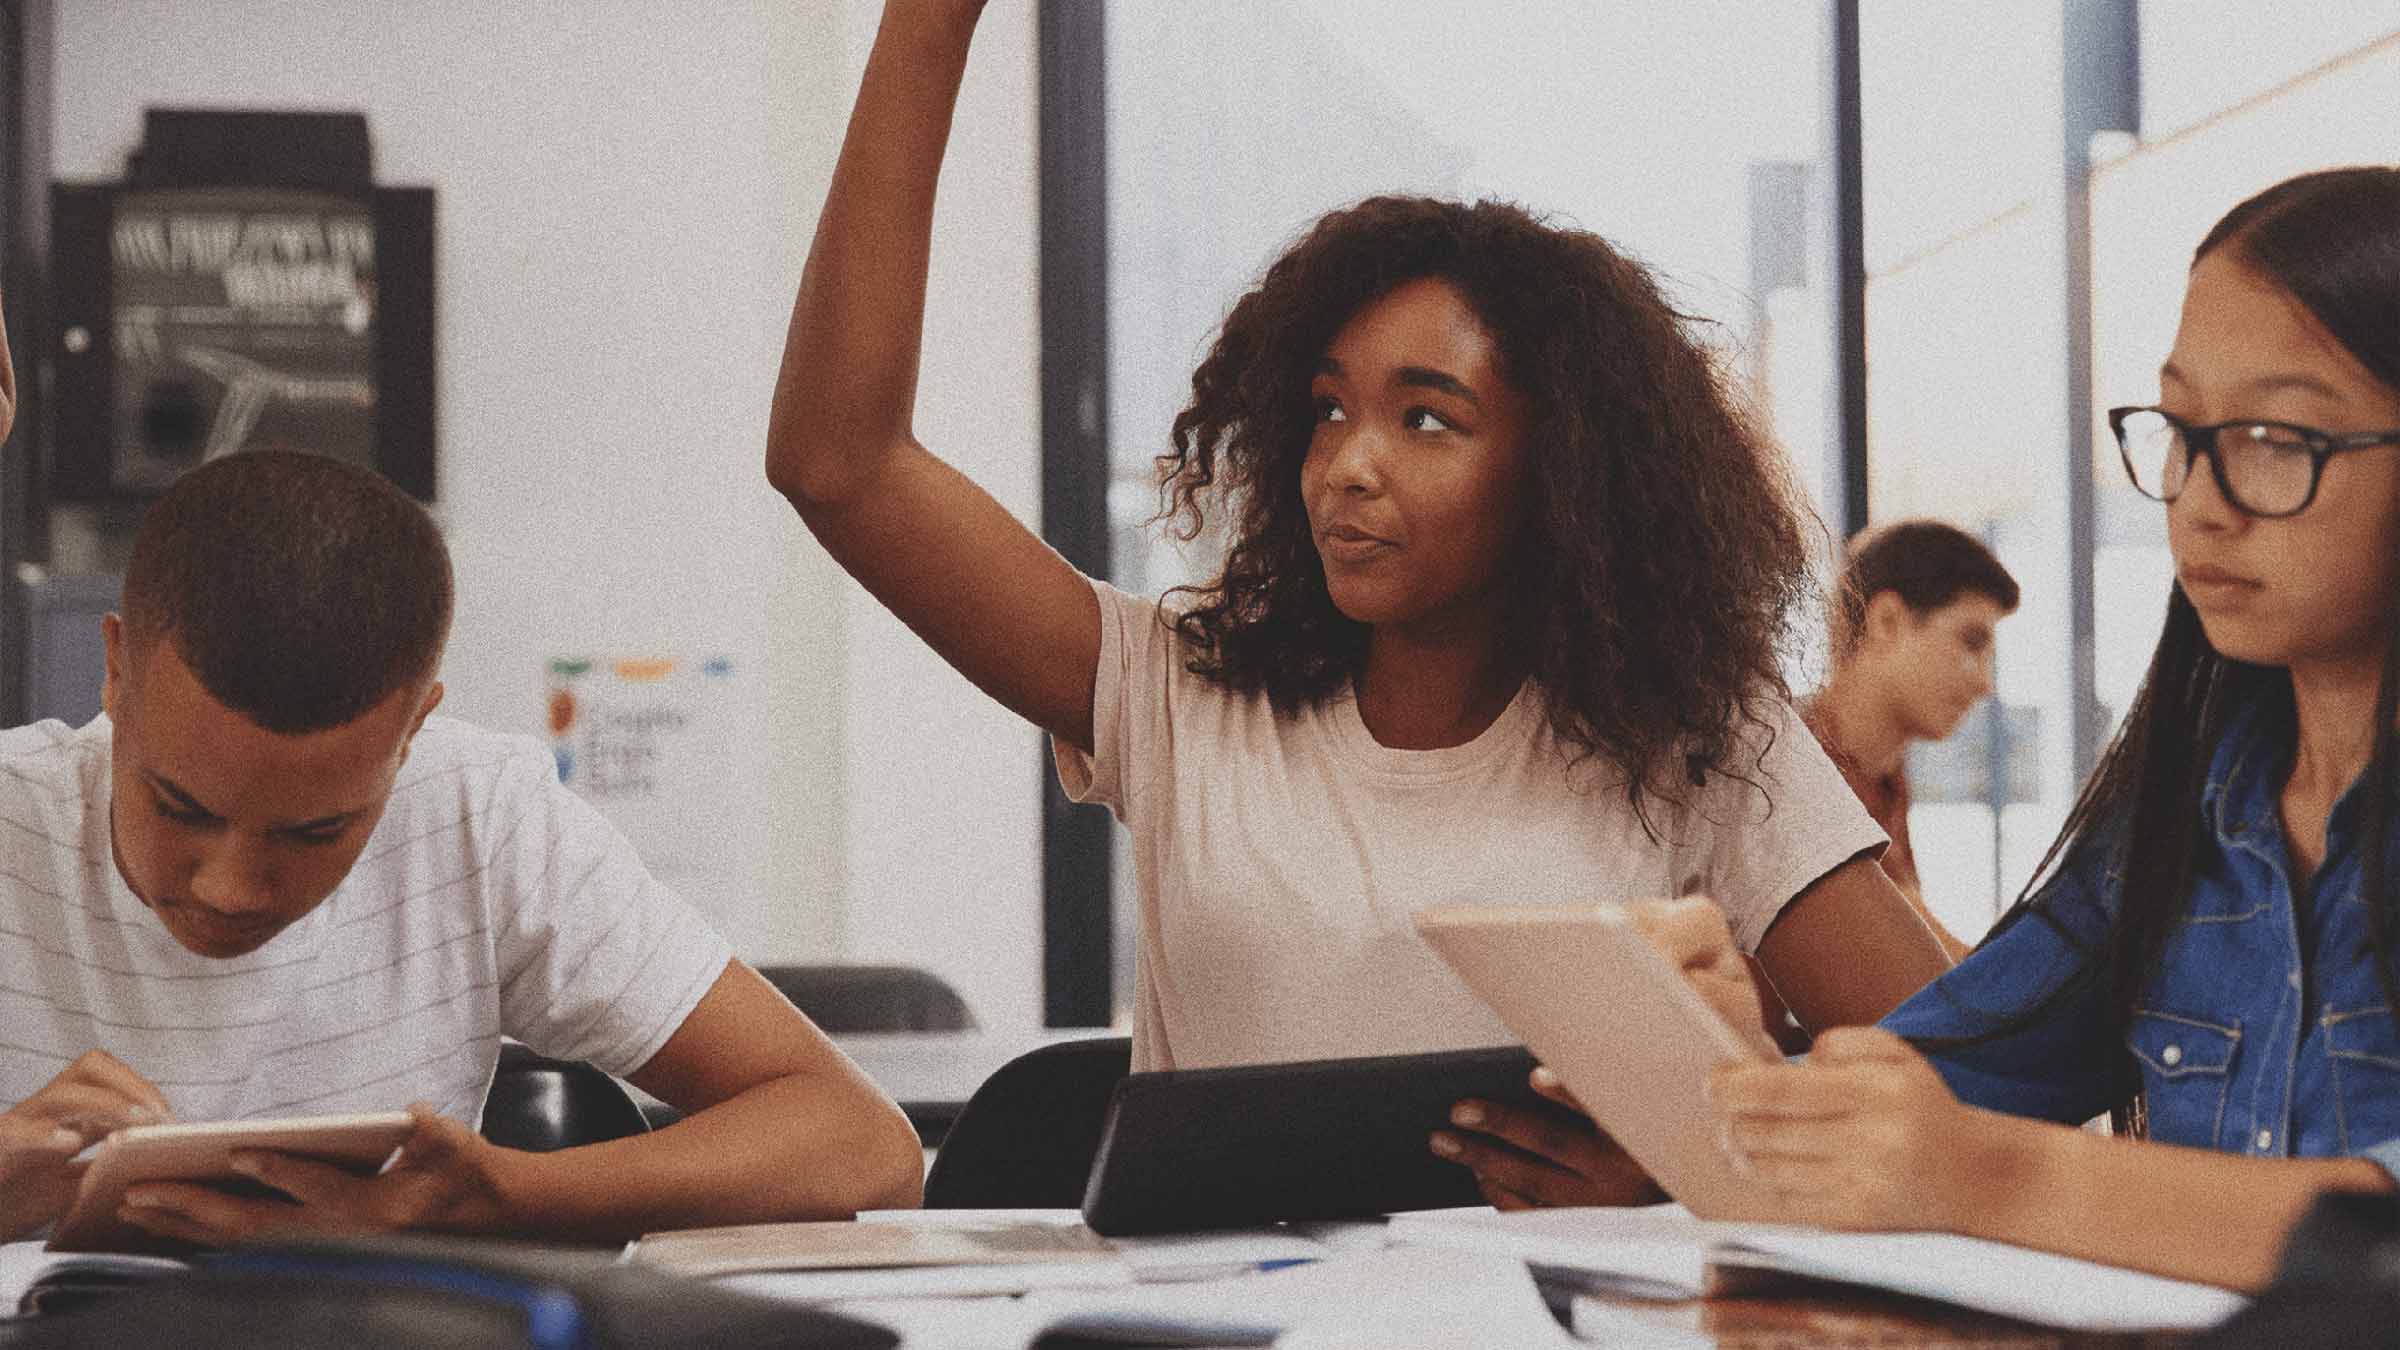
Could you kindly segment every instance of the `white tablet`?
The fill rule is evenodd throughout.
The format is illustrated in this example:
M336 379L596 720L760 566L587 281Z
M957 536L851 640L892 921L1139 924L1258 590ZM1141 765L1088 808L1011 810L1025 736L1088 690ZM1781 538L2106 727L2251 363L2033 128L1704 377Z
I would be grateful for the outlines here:
M1542 907L1446 906L1418 913L1417 931L1672 1197L1704 1220L1774 1221L1783 1217L1769 1188L1734 1169L1720 1142L1725 1118L1705 1095L1710 1071L1723 1060L1760 1060L1764 1053L1736 1034L1614 902Z
M368 1114L137 1126L116 1131L99 1144L73 1203L49 1242L50 1249L65 1251L154 1251L170 1244L117 1218L126 1187L137 1182L163 1180L200 1182L238 1190L265 1189L231 1169L232 1154L245 1150L271 1151L336 1165L365 1176L378 1172L413 1130L413 1119L406 1111Z

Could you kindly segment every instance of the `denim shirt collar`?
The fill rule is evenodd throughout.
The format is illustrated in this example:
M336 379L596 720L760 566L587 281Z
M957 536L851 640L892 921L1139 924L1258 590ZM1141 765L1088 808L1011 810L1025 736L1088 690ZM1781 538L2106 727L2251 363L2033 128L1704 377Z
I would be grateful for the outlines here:
M2246 846L2261 830L2279 830L2276 802L2292 756L2295 726L2288 693L2279 690L2269 696L2252 698L2233 710L2216 746L2201 797L2203 820L2227 848Z
M2255 847L2261 831L2280 831L2279 797L2295 753L2296 717L2288 688L2275 688L2233 709L2213 755L2201 798L2202 819L2225 847ZM2347 844L2359 829L2366 806L2366 776L2363 772L2340 793L2327 819L2326 847L2329 858ZM2400 789L2400 762L2395 763L2395 787Z

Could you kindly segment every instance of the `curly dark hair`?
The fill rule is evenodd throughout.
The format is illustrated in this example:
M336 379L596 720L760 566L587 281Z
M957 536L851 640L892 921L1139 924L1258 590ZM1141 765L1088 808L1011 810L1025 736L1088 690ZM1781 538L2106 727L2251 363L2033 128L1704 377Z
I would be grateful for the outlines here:
M1790 698L1779 665L1797 607L1812 594L1804 516L1785 461L1734 397L1647 270L1592 233L1553 226L1513 204L1379 195L1321 218L1236 305L1193 378L1191 402L1173 422L1173 451L1158 458L1164 510L1187 540L1202 529L1204 502L1230 510L1234 536L1219 577L1181 590L1195 602L1172 618L1197 674L1287 712L1334 695L1361 670L1370 631L1334 606L1304 506L1300 472L1314 426L1310 384L1331 341L1351 316L1404 281L1438 276L1458 288L1496 344L1502 375L1526 397L1527 513L1507 571L1517 591L1504 638L1545 697L1550 727L1579 760L1598 755L1623 770L1628 799L1647 827L1646 797L1681 804L1710 771L1746 778L1754 766L1728 763L1742 725L1766 727L1761 701Z

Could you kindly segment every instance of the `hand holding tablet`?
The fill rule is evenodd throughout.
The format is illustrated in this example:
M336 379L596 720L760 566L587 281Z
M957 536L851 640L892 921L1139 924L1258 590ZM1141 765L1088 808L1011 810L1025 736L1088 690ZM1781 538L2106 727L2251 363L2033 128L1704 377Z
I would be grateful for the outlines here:
M417 1128L415 1119L406 1111L374 1114L140 1126L117 1131L99 1145L69 1210L49 1243L54 1251L153 1251L165 1245L157 1235L119 1217L128 1186L151 1181L197 1182L255 1195L264 1188L234 1164L237 1152L272 1152L330 1165L358 1175L374 1175Z
M1772 1191L1736 1167L1724 1145L1725 1115L1708 1099L1707 1084L1716 1065L1728 1060L1767 1060L1777 1057L1758 1023L1756 997L1737 959L1724 971L1713 935L1699 932L1708 917L1682 906L1662 906L1636 917L1626 906L1605 903L1527 908L1452 906L1423 911L1415 921L1421 935L1561 1079L1597 1122L1674 1197L1702 1219L1772 1220L1782 1216ZM1724 1011L1739 1013L1745 998L1750 1012L1740 1032Z

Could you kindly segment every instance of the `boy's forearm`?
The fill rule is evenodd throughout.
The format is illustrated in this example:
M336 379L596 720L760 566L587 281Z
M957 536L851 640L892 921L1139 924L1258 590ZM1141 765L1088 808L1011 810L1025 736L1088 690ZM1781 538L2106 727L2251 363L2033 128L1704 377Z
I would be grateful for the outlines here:
M863 1209L913 1207L922 1196L922 1152L912 1128L888 1100L849 1092L849 1085L794 1075L772 1080L658 1131L548 1154L512 1153L502 1180L508 1232L573 1240L618 1241L661 1230L737 1223L846 1218Z
M1946 1226L1964 1234L2246 1291L2258 1291L2270 1281L2290 1230L2316 1197L2328 1190L2390 1190L2390 1174L2363 1158L2263 1159L2099 1135L2075 1128L1974 1110L1975 1127L1963 1150L1959 1202L1948 1209Z

